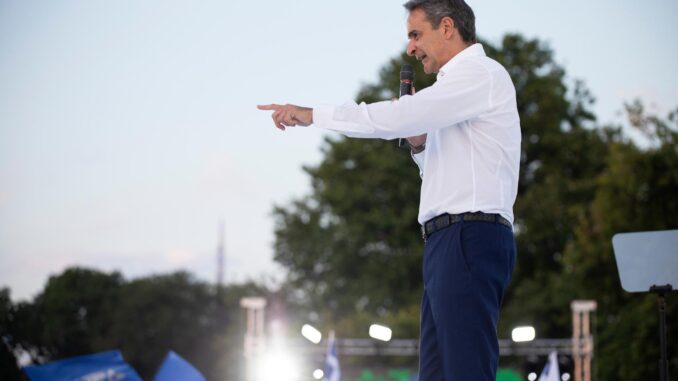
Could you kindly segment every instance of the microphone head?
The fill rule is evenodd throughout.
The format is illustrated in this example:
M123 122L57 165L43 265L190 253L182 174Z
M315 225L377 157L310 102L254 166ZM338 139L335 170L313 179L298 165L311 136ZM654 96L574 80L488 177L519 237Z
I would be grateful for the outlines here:
M400 76L400 80L406 80L413 81L414 79L414 73L412 65L407 64L403 64L401 67Z

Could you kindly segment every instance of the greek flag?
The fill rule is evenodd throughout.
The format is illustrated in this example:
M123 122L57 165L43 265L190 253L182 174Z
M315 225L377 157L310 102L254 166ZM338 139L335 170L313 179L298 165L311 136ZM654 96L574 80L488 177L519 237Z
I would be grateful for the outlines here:
M558 361L557 351L554 351L549 354L549 358L538 380L539 381L560 381L560 375Z
M326 357L324 375L324 381L340 381L340 377L341 375L334 334L333 330L329 336L328 343L328 347Z

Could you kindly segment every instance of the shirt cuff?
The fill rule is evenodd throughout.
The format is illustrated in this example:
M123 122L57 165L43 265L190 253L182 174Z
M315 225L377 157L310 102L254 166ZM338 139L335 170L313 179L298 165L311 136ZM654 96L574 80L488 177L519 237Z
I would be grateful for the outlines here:
M413 160L419 168L420 177L423 178L424 171L425 155L425 150L421 152L416 154L415 154L411 151L411 156Z
M330 125L334 115L335 106L322 105L321 106L317 106L313 108L313 126L321 128L327 128L328 125Z

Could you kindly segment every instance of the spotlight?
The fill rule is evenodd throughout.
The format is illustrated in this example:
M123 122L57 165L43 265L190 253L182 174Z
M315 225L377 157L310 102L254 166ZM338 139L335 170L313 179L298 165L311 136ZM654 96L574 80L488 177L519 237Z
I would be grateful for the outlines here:
M316 344L320 343L322 336L321 332L314 327L308 324L306 324L302 327L301 332L302 336L313 343Z
M388 327L376 324L372 324L369 329L369 334L372 338L383 341L390 341L392 336L392 330Z
M530 326L523 326L521 327L517 327L512 330L512 340L515 342L528 342L534 340L536 335L534 327Z

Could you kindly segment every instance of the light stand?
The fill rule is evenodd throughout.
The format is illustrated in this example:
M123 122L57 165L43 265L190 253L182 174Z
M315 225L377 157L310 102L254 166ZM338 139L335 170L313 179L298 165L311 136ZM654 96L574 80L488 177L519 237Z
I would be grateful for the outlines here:
M668 381L668 364L666 322L666 307L665 294L669 293L673 290L672 285L668 284L668 285L659 286L653 285L649 291L657 294L660 328L660 357L659 361L660 379L662 381Z

